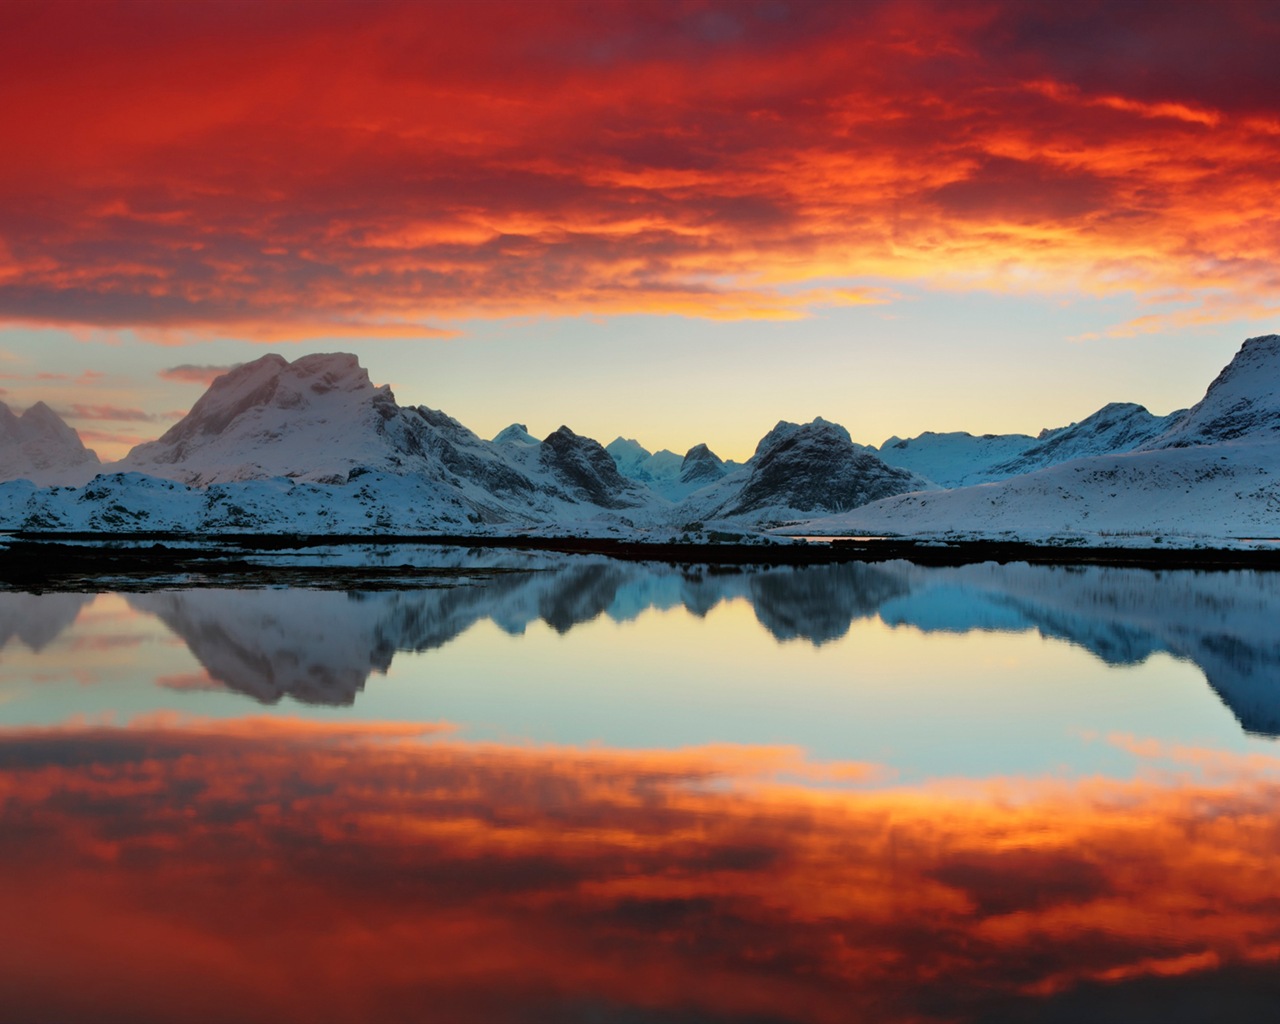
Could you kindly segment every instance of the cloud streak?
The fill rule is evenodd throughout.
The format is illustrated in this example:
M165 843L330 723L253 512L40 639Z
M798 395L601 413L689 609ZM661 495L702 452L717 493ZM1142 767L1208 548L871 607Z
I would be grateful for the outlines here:
M241 364L218 365L204 365L182 364L158 371L158 375L161 379L183 383L191 383L207 387L218 377L223 375Z
M462 317L596 313L676 313L709 318L802 317L820 303L878 301L884 279L949 287L1158 295L1181 289L1202 318L1227 318L1280 298L1271 186L1280 142L1273 59L1280 26L1265 4L1166 4L1157 25L1126 5L1077 5L1051 10L1014 3L967 5L891 2L872 4L614 4L605 15L580 4L415 5L267 4L208 11L187 6L90 4L70 27L39 8L7 11L0 121L9 153L0 180L0 319L13 323L129 328L174 345L196 338L439 337Z

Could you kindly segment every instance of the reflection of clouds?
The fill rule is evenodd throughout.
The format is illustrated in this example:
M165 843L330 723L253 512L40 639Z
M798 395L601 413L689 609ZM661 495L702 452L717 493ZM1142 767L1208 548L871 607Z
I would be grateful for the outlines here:
M150 638L136 634L77 635L68 642L68 649L73 652L92 653L99 653L124 648L128 648L140 646Z
M499 1021L603 1016L607 1019L933 1020L1006 1012L1027 1018L1057 1000L1082 1012L1137 991L1176 1002L1229 978L1247 1007L1250 970L1272 971L1280 952L1280 907L1273 895L1278 767L1211 751L1152 750L1167 766L1129 781L1006 780L998 784L834 791L779 782L795 765L794 751L732 747L651 753L459 744L442 735L423 743L421 726L315 724L298 721L176 722L159 718L130 728L13 731L0 738L0 897L24 938L0 954L0 981L14 1013L70 1014L105 997L123 1020L169 1020L186 1005L213 1019L415 1019L426 1005L438 1019ZM41 971L28 971L27 949L49 955ZM1202 762L1230 769L1230 780L1197 770Z
M226 685L210 677L207 672L197 672L168 675L159 677L155 681L157 686L167 689L186 692L211 691L225 691Z

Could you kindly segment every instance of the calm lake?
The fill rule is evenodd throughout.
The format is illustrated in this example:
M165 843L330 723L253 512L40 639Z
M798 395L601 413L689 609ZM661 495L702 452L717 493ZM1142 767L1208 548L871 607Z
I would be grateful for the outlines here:
M426 549L309 554L313 568L370 560L440 567L410 589L189 587L183 579L101 583L102 593L0 593L0 1017L17 1021L876 1022L1269 1020L1280 996L1280 745L1280 574L982 565L930 570L903 562L738 570L635 564L595 557Z

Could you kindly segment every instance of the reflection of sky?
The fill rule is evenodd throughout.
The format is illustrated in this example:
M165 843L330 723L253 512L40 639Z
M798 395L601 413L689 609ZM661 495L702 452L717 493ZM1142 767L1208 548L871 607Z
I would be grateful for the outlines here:
M1144 769L1132 779L1030 779L892 787L878 791L781 785L772 779L786 752L746 747L645 751L463 743L447 734L417 738L413 726L259 719L181 724L156 720L121 729L0 730L0 900L13 941L0 945L0 986L14 1019L308 1021L675 1021L912 1022L975 1020L1264 1020L1273 1003L1280 928L1273 891L1280 760L1148 742L1130 745ZM1216 1008L1206 1016L1177 1015L1188 1006Z
M131 609L122 597L103 594L85 606L75 624L35 654L12 638L0 662L0 722L9 727L78 719L123 721L158 709L218 718L267 713L326 720L451 722L464 738L660 750L716 743L791 745L820 761L867 761L886 764L901 781L939 776L1131 774L1132 757L1099 737L1121 733L1242 752L1273 749L1271 742L1246 736L1194 666L1159 653L1137 666L1109 667L1086 651L1030 632L926 632L869 618L856 619L846 636L818 647L804 641L778 642L760 626L750 605L740 598L721 603L700 619L679 606L621 622L603 616L559 634L537 619L519 636L508 635L485 619L440 648L420 653L396 652L387 675L372 674L350 708L314 707L287 698L269 707L217 686L181 641L154 617Z
M329 1021L432 1019L487 1024L540 1020L882 1022L1176 1019L1187 1007L1230 1006L1243 1020L1274 1006L1280 925L1273 896L1280 750L1245 733L1195 663L1164 652L1192 651L1224 692L1269 721L1274 583L1256 574L1154 578L1129 571L1060 572L978 566L941 574L904 565L753 574L686 573L577 559L552 572L503 575L456 589L351 595L336 590L176 591L101 596L0 594L0 887L9 942L0 944L0 992L15 1019Z

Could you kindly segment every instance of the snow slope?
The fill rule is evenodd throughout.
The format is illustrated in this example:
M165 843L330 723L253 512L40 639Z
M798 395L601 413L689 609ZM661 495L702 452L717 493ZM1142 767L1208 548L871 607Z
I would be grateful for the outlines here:
M890 438L878 449L869 449L888 465L908 470L930 480L943 487L954 487L991 480L990 466L1018 457L1038 441L1029 435L1016 434L975 436L965 432L934 433L927 432L910 439Z
M891 438L876 452L885 463L914 471L941 486L949 488L996 481L1085 456L1122 453L1143 447L1164 432L1185 410L1159 418L1135 403L1111 403L1083 420L1064 427L1043 430L1036 438L1020 434L974 436L967 433L928 433L906 440Z
M1181 410L1164 417L1153 416L1145 407L1132 403L1111 403L1080 422L1043 433L1037 442L1016 456L991 466L985 473L989 480L1002 479L1079 458L1097 455L1118 454L1143 448L1165 431L1186 410Z

